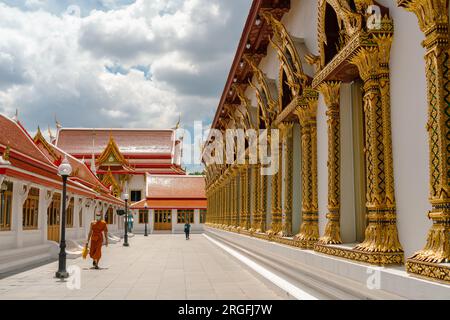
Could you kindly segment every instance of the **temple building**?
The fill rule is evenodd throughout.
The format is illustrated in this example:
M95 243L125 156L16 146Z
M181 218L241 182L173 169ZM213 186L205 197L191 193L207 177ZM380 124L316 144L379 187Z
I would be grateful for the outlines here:
M61 213L62 181L58 173L58 167L64 159L68 160L73 170L68 180L66 218L66 234L69 256L80 249L79 245L84 243L96 212L101 212L108 225L108 230L112 237L123 235L124 218L117 215L117 210L124 209L123 193L129 193L130 217L133 221L132 233L142 233L147 223L149 231L182 232L185 221L191 221L193 232L202 230L206 219L206 200L203 176L188 176L181 166L182 144L175 136L175 130L99 129L64 128L58 123L56 137L49 130L50 142L46 139L39 128L33 139L17 118L10 119L0 114L0 183L1 189L0 212L0 273L6 272L53 258L58 251L61 231Z
M261 251L263 246L275 260L283 259L283 254L296 262L292 269L323 283L332 283L343 292L365 287L367 266L385 266L380 269L382 290L398 296L412 297L411 290L417 290L419 296L447 294L450 281L450 223L449 128L450 116L448 100L449 16L448 1L393 0L254 0L211 127L220 130L224 136L227 129L279 130L279 151L273 160L278 162L279 170L273 175L263 175L264 163L250 163L250 140L245 164L228 164L206 163L206 190L208 205L207 232L250 250ZM210 136L204 149L213 142L217 137Z
M159 231L169 231L173 233L184 233L184 224L188 221L191 225L191 232L195 233L203 231L203 226L206 221L206 213L207 205L205 191L205 181L203 176L175 175L158 175L146 174L146 179L145 197L141 201L134 203L131 207L139 222L138 229L142 231L146 213L149 212L149 231L153 233Z
M68 180L67 192L66 225L66 237L69 241L68 250L77 246L69 240L86 239L88 230L96 212L100 211L106 216L112 233L118 230L119 220L114 212L123 206L123 201L113 196L108 188L101 183L85 164L44 140L39 129L34 140L17 119L10 119L0 114L0 184L1 188L0 211L0 273L11 271L21 267L51 259L58 251L58 243L60 239L61 215L62 180L58 173L58 165L66 157L74 170Z

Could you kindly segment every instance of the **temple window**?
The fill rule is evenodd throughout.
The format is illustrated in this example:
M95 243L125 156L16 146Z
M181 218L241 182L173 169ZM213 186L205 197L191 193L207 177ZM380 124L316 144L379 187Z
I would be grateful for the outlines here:
M141 190L135 190L131 191L131 202L137 202L141 200L142 199L141 196Z
M194 210L178 210L177 213L177 223L179 224L183 224L188 222L190 223L194 223Z
M38 228L38 222L39 200L39 189L35 188L31 188L28 194L28 196L23 206L23 230L34 230Z
M12 202L12 192L13 184L10 182L5 182L1 185L0 212L0 231L7 231L11 230L11 224Z
M148 215L148 210L139 210L139 223L142 224L149 223L146 221L147 213Z

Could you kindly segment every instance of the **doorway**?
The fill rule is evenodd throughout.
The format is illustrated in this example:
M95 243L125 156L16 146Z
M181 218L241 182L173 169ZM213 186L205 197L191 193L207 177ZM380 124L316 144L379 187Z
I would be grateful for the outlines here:
M155 210L154 215L154 230L172 230L172 210Z
M47 211L47 239L51 241L60 242L60 217L61 199L61 195L54 193L52 201Z

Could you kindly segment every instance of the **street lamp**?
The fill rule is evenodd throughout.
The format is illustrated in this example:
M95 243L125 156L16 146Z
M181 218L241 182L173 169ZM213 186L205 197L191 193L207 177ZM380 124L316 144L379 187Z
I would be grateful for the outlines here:
M124 241L123 246L129 247L128 238L128 201L129 197L127 187L125 191L123 194L123 199L125 202L125 226Z
M145 211L145 231L144 236L146 236L147 238L148 234L148 226L147 228L148 220L148 208L146 203L144 207Z
M65 155L63 160L58 168L58 173L62 178L63 182L62 201L61 235L60 246L59 261L59 265L58 270L55 275L57 278L64 279L70 277L66 270L66 254L65 250L66 246L65 240L66 218L66 194L67 180L72 172L72 168Z

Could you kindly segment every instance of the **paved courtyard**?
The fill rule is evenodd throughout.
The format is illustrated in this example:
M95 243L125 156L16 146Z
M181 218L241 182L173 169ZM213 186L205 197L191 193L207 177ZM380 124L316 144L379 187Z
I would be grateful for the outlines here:
M76 280L64 282L54 278L54 274L57 269L57 262L53 262L0 280L0 300L5 299L166 299L170 300L177 299L283 299L278 291L274 291L234 258L201 235L192 235L191 240L186 241L183 235L160 234L147 237L138 235L130 239L130 248L123 247L121 243L112 244L107 248L103 247L103 257L100 264L101 270L91 269L91 260L79 258L74 260L68 260L68 266L78 266L81 274L78 290Z

